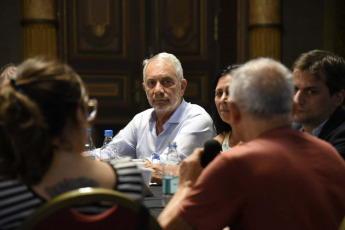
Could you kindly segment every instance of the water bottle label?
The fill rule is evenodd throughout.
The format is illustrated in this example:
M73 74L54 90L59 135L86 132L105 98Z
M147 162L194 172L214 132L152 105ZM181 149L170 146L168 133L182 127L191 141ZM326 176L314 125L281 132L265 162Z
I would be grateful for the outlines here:
M178 187L178 180L179 180L177 176L165 175L163 175L163 183L162 190L163 194L174 194L176 191Z

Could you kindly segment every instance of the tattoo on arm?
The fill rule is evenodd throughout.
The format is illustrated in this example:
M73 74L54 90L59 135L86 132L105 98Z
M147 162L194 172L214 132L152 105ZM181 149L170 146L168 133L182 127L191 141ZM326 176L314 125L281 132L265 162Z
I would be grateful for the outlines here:
M73 190L85 187L99 187L99 183L97 181L84 177L80 177L78 178L68 179L64 179L60 182L52 186L48 187L45 188L45 192L52 198L63 193Z

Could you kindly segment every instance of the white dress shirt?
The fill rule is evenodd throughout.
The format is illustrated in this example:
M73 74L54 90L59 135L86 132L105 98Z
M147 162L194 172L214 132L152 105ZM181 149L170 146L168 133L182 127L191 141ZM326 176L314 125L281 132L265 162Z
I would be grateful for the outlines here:
M127 126L118 133L107 147L106 151L117 151L118 156L121 157L129 156L135 159L146 159L152 162L152 154L155 153L159 155L162 159L166 159L166 155L168 151L168 145L170 141L175 141L177 145L177 150L181 159L188 157L196 147L202 147L207 140L211 139L216 135L213 128L213 123L209 114L201 107L195 104L188 103L183 100L180 105L170 118L163 126L163 131L157 137L156 128L156 122L157 118L153 108L144 111L138 114L129 122Z

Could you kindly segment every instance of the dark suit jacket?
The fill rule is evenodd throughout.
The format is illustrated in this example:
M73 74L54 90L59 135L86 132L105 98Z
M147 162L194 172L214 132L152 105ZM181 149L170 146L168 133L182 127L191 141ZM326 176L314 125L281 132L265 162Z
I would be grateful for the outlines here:
M337 108L323 127L318 137L328 142L333 145L340 154L344 160L345 158L345 110L340 107L338 109ZM293 121L292 126L294 129L301 130L302 126L299 124L294 122Z
M331 115L331 116L322 129L318 137L328 142L333 145L344 159L345 159L345 110L340 107Z

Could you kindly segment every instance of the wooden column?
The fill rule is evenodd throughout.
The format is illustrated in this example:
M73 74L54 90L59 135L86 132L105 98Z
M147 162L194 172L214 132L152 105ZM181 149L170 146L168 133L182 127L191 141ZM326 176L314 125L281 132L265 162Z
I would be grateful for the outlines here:
M57 34L56 5L55 0L22 0L22 9L23 45L23 57L24 59L35 56L40 55L53 57L57 57Z
M280 8L281 6L280 0L250 0L249 13L249 17L250 41L249 47L250 59L261 57L270 57L280 61L281 49L281 18L280 14L281 10Z

